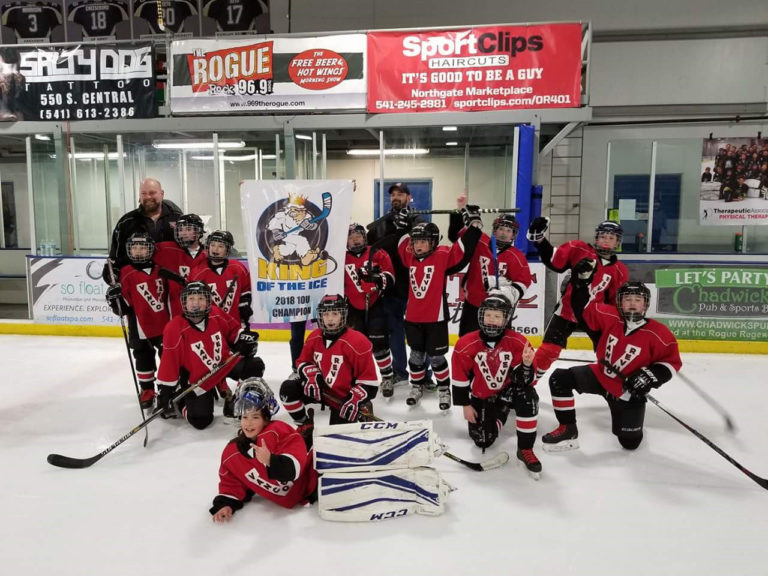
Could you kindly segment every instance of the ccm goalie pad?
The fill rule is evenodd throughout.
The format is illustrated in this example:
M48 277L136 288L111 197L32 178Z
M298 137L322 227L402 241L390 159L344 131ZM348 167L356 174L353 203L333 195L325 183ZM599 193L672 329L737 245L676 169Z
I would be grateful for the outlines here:
M365 522L401 517L414 514L439 515L444 511L445 500L452 487L442 480L439 474L435 469L427 467L354 473L341 473L333 472L324 474L319 478L318 491L318 505L320 517L332 521Z
M375 421L329 426L317 426L314 431L314 448L315 468L319 473L352 471L356 472L389 469L413 468L430 465L434 459L442 453L443 448L437 435L432 431L432 421L395 422Z

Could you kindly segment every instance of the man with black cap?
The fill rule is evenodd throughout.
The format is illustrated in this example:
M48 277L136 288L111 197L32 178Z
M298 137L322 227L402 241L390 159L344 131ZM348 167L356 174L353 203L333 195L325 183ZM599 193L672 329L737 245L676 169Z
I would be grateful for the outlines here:
M395 285L383 294L382 305L387 315L390 338L390 345L396 382L408 380L407 359L405 344L404 318L408 295L408 269L404 267L396 253L398 247L386 247L395 271ZM412 198L407 184L400 182L390 185L388 190L391 206L390 212L368 225L367 240L372 248L371 252L375 251L375 243L385 237L405 228L410 228L417 223L426 221L420 216L413 214L409 206Z

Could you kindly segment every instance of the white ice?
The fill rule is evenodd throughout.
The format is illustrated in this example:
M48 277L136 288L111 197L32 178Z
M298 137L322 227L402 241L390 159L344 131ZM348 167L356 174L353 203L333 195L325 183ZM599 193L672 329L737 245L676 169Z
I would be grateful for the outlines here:
M765 575L768 570L763 552L768 531L768 493L672 419L648 404L644 444L632 454L621 449L610 431L608 410L602 399L590 396L577 397L581 450L547 455L537 440L536 451L543 464L542 480L535 482L515 463L515 432L510 422L486 456L505 450L513 456L508 466L479 474L442 457L438 468L458 490L451 495L446 514L436 518L419 516L367 524L343 524L321 521L313 507L285 510L265 501L250 502L226 526L212 523L208 508L217 491L217 472L221 449L236 430L220 416L221 404L212 428L198 432L181 421L154 421L149 427L150 444L142 448L142 431L87 470L56 469L45 462L51 452L82 458L97 454L141 421L122 339L1 336L0 363L4 368L3 392L0 398L0 448L2 452L0 563L4 575L153 575L326 574L555 575ZM723 405L738 426L735 436L725 430L723 419L681 380L673 381L655 394L663 404L757 475L768 476L768 425L764 405L768 357L685 354L683 372ZM415 410L405 407L406 387L398 387L392 401L375 400L376 414L393 420L429 418L455 454L474 461L484 458L467 437L460 410L440 415L435 394L427 394ZM261 343L269 383L276 389L289 370L288 343ZM556 426L547 384L540 383L539 435Z

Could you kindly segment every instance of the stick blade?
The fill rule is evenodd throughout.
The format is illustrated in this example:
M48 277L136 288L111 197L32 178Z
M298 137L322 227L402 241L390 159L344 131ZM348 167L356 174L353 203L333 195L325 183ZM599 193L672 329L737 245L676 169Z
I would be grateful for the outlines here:
M58 454L49 454L47 457L47 462L52 465L60 468L77 469L86 468L90 466L100 459L102 455L84 459L73 458Z
M481 470L485 471L490 470L501 467L507 463L510 459L510 455L506 452L501 452L494 457L481 463L480 464Z

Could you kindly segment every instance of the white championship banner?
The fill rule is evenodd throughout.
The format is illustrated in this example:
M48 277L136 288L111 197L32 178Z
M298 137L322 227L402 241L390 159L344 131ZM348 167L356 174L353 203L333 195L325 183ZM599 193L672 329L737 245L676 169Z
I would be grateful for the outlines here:
M542 335L544 327L545 267L542 263L529 263L532 276L532 282L530 287L519 301L516 308L512 328L516 331L526 336L535 336ZM464 271L448 277L446 288L449 312L449 334L458 334L460 321L464 298L463 291L461 285L464 275Z
M314 317L315 304L326 294L344 294L344 264L353 188L352 180L276 180L272 181L243 181L240 189L242 210L253 296L253 322L257 324L298 321Z
M364 109L366 104L366 36L361 33L318 37L290 38L267 36L232 39L192 39L173 42L171 46L170 104L172 113L221 113L240 114L248 112L309 112L333 109Z
M28 273L31 283L33 310L33 319L34 323L79 325L116 326L120 324L119 318L112 312L105 298L107 287L101 276L105 258L91 257L34 257L27 257Z

